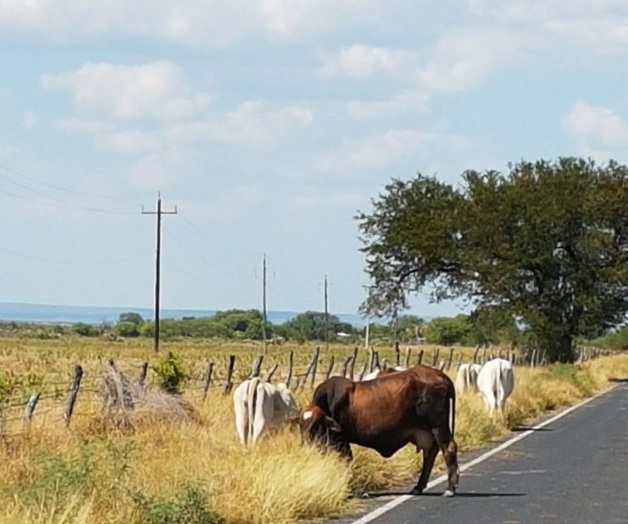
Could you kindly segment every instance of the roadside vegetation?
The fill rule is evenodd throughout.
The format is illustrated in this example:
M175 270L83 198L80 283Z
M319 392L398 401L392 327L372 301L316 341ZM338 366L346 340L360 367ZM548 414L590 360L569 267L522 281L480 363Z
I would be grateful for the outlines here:
M41 400L29 430L12 417L22 412L5 409L6 420L2 451L3 473L0 479L1 522L66 523L283 523L342 514L358 507L360 502L350 497L371 490L398 487L415 480L421 458L408 446L386 461L370 450L357 448L355 463L346 464L334 454L301 444L298 433L288 427L262 440L254 450L243 449L236 437L231 396L222 394L221 382L229 353L238 355L234 383L245 378L260 347L259 343L219 344L206 341L165 342L161 355L155 356L149 339L132 339L120 343L72 336L53 341L0 339L0 377L6 391L5 406L17 398L24 399L35 389L50 391L53 383L68 383L74 364L81 363L85 370L85 390L80 392L70 428L64 426L61 415L67 386ZM490 420L478 395L466 394L458 401L456 438L463 452L502 436L512 427L534 420L545 412L567 406L608 386L608 378L628 376L628 354L618 354L578 365L557 364L535 369L516 367L516 386L508 405L507 421ZM181 394L198 412L199 417L184 420L158 416L141 420L130 429L101 424L100 403L92 391L109 357L133 379L143 361L152 362L148 382L157 388L169 372L165 353L172 352L182 374ZM276 379L281 379L288 350L295 351L295 370L304 371L314 346L288 344L268 349L267 364L282 363ZM216 381L204 403L198 385L207 360L216 361ZM348 353L348 346L335 344L321 357L324 364L333 354L338 361ZM312 389L308 386L296 393L300 404L310 399ZM389 345L376 347L384 359L395 358ZM467 362L475 349L461 348ZM422 346L427 353L434 347Z

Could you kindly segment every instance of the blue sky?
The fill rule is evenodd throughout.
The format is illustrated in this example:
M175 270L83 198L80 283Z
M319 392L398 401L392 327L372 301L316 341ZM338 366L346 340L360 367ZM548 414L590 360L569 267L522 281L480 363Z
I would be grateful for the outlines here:
M323 310L323 278L328 275L330 311L355 314L367 283L354 214L370 210L370 202L392 178L410 178L418 171L455 183L466 168L505 170L509 161L575 155L626 161L628 146L628 98L625 65L628 52L628 3L617 0L407 1L359 0L231 0L211 1L119 0L76 3L70 0L1 0L0 9L0 199L4 218L0 223L0 300L73 305L152 306L153 299L155 220L139 211L154 209L158 190L166 210L176 205L180 214L163 218L162 301L163 308L261 308L262 256L267 253L269 310ZM458 314L462 303L429 304L425 295L412 299L413 313L428 316Z

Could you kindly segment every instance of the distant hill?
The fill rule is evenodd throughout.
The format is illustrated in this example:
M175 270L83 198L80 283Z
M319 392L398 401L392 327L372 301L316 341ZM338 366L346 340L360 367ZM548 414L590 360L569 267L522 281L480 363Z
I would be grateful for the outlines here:
M0 320L7 321L16 321L46 323L73 323L82 322L90 324L115 323L121 313L130 312L136 312L146 319L153 319L153 310L149 308L121 307L72 306L1 302L0 307ZM203 317L215 315L216 310L184 309L161 309L161 319L180 319L184 317ZM280 324L298 315L301 312L283 311L268 311L268 321L274 324ZM364 319L357 314L335 313L331 312L342 321L360 327L367 325Z

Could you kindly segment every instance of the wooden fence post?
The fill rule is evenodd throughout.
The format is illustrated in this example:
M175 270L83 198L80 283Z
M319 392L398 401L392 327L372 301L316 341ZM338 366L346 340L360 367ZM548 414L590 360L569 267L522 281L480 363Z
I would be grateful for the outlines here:
M367 370L368 365L368 361L365 361L362 369L359 375L358 381L361 381L365 375Z
M36 407L40 397L40 392L36 392L31 395L28 401L24 411L23 420L24 426L28 426L31 421Z
M387 368L388 364L387 359L383 358L381 362L381 368L382 370Z
M262 363L264 358L264 355L258 355L256 358L252 367L251 373L249 377L250 378L259 377L261 370Z
M448 371L451 367L452 360L453 358L454 348L452 347L451 346L448 359L446 367L446 368Z
M351 356L346 357L343 363L341 370L341 376L346 378L349 364L350 364L353 358L352 354Z
M81 381L83 374L83 368L79 365L75 365L74 372L69 393L64 410L63 415L65 422L65 426L68 427L73 413L74 407L76 400L80 387Z
M225 380L223 394L229 394L233 388L232 377L234 369L236 357L235 355L229 355L229 363L227 372Z
M459 369L462 363L463 358L463 354L461 350L458 361L457 369Z
M310 386L313 387L315 382L318 364L320 352L320 346L317 346L315 352L312 363L312 365L310 377Z
M439 352L440 352L440 348L437 347L432 353L432 367L436 367L436 363L438 362Z
M439 364L439 369L440 371L444 371L446 365L446 361L445 360L441 360Z
M394 349L395 353L395 358L396 366L400 366L401 360L399 344L399 341L395 341Z
M290 389L290 385L293 374L294 364L294 351L291 350L289 353L289 366L288 373L286 381L286 386Z
M422 349L418 352L417 361L417 365L421 365L422 363L423 356L424 354L424 350Z
M358 352L358 348L359 347L355 346L353 352L353 357L350 364L350 376L348 377L352 380L354 379L355 365L357 361Z
M204 402L207 396L211 381L213 372L214 364L215 363L211 362L208 365L204 378L203 385L203 394L202 399Z
M375 362L375 354L374 350L372 346L369 346L368 370L369 373L373 371Z
M370 370L372 371L377 368L378 369L382 369L379 358L379 353L378 351L374 351L373 354L373 369Z
M404 365L406 369L409 368L409 365L411 354L412 349L409 345L406 349L405 357L404 361Z
M473 364L477 363L477 360L478 354L480 347L481 346L477 345L474 353L472 362L475 363Z
M149 363L148 362L144 362L141 367L140 372L138 379L138 383L140 386L144 386L147 376Z
M333 370L334 365L335 363L335 359L333 355L332 355L330 359L330 363L325 376L325 380L329 379L330 376Z
M279 364L277 363L275 363L272 368L268 371L264 378L264 381L267 382L271 382L272 378L274 374L277 370L279 366Z

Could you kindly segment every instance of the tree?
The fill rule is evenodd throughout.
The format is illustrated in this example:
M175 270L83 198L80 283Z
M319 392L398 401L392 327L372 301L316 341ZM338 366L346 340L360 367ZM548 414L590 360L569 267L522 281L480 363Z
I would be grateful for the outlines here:
M285 322L283 326L283 331L288 334L288 338L299 340L325 340L325 330L326 326L325 317L325 313L310 311L306 311ZM334 340L336 332L348 327L346 323L342 323L336 315L329 315L329 341Z
M119 315L119 322L129 322L134 324L138 326L138 327L142 325L144 321L143 317L138 313L134 312L127 312Z
M550 361L573 361L573 339L620 323L628 308L628 168L613 161L602 167L593 161L573 158L560 158L556 161L523 162L509 166L509 173L465 171L459 188L420 174L408 181L394 179L373 203L373 213L359 212L357 216L371 287L361 310L369 314L386 315L407 307L407 294L421 292L427 283L432 285L431 301L465 296L474 306L499 311L524 324L535 343L546 350Z
M425 328L425 320L414 315L401 315L397 320L397 329L401 336L402 341L406 342L415 341L419 337L423 337L423 331Z
M455 317L436 317L432 319L426 327L425 332L428 343L432 343L446 345L450 345L455 343L468 342L468 339L472 333L474 326L470 323L467 315L460 314Z

